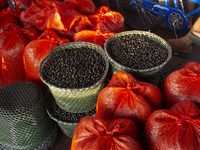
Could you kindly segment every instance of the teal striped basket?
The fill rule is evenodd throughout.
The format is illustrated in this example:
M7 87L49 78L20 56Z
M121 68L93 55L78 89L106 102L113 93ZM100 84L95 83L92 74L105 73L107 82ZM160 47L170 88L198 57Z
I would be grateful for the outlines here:
M46 111L45 106L44 99L41 90L34 84L30 82L15 82L6 85L6 86L0 88L0 123L1 121L0 128L0 146L2 149L17 150L28 150L37 149L48 150L54 143L56 141L58 128L56 123L50 119Z

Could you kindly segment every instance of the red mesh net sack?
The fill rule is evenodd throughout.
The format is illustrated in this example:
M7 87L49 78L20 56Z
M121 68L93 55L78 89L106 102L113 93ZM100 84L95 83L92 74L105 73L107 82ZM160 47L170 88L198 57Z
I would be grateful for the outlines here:
M23 61L23 55L25 46L30 42L23 34L22 32L18 30L17 26L12 25L10 29L8 26L7 30L6 30L1 33L0 34L0 67L1 65L0 72L0 87L1 87L8 84L9 83L19 81L25 81L25 73Z
M200 110L199 108L194 102L190 101L183 101L185 102L180 102L176 104L175 104L167 110L163 109L160 109L155 111L151 114L147 120L145 127L143 141L146 148L144 149L151 150L199 150L200 146L200 131L199 133L200 125Z
M89 42L94 43L102 47L103 48L104 48L104 44L106 40L110 37L115 34L115 32L109 31L104 31L98 30L94 31L90 30L82 30L78 32L73 35L72 41L77 42L81 42L81 41L85 42Z
M0 3L0 12L8 7L8 3L7 0L1 0Z
M96 7L92 0L64 0L64 3L67 3L73 5L74 9L75 9L82 14L86 15L90 15L94 13L95 13L96 9Z
M31 41L37 39L40 35L41 34L40 31L33 27L26 27L22 28L22 27L18 29L23 33L23 35L29 39Z
M104 23L100 22L98 23L97 23L90 28L91 30L96 31L94 30L106 31L110 31L109 29ZM112 32L113 31L111 31L111 32Z
M114 11L111 11L109 7L103 6L101 6L94 14L90 15L88 15L88 17L90 20L94 25L98 23L102 23L106 25L110 31L116 32L116 33L120 32L125 31L125 23L123 15L118 12Z
M90 26L92 26L92 24L87 16L82 14L74 9L72 8L70 8L63 11L63 14L62 21L64 25L68 30L64 31L65 30L57 31L57 33L60 37L69 38L67 39L72 39L73 35L77 32L81 31L82 30L89 29Z
M54 0L51 1L46 0L40 1L30 7L26 10L23 11L20 16L20 20L24 23L27 23L33 26L42 31L45 31L46 29L61 30L67 30L61 20L62 16L62 11L67 9L72 6L71 5L61 2Z
M33 27L21 27L15 24L11 23L10 23L6 25L4 29L4 30L8 30L6 31L16 29L21 32L24 36L25 37L31 41L37 39L40 35L41 34L40 31Z
M71 146L71 150L142 150L142 148L140 144L139 143L139 133L137 129L137 127L134 122L129 119L125 118L114 119L110 120L104 120L97 117L90 116L86 116L88 117L85 117L79 122L77 126L73 137Z
M34 83L40 87L42 90L42 87L45 87L39 76L38 70L40 62L42 61L42 59L48 55L50 51L51 51L56 47L65 43L71 42L69 39L59 38L57 34L52 30L48 29L39 36L38 39L31 41L25 48L23 57L24 65L26 73L26 81L28 81Z
M107 86L100 91L98 95L96 109L96 116L104 119L121 118L125 117L130 119L134 121L138 127L138 129L142 129L149 115L156 109L161 108L162 104L162 95L160 89L154 85L149 83L143 82L141 82L137 80L131 75L125 72L121 71L119 71L113 75Z
M168 108L174 104L179 102L187 100L191 100L195 102L199 107L200 105L200 64L199 64L195 62L188 62L188 63L184 65L181 69L173 72L166 78L163 89L165 98L165 106Z
M22 11L27 9L31 6L35 4L40 1L42 0L14 0L15 8L17 10L21 10Z
M19 25L17 24L19 24L17 14L21 13L22 12L13 11L11 7L7 7L9 8L3 10L2 12L1 10L0 17L0 33L4 31L3 30L7 24L12 23Z

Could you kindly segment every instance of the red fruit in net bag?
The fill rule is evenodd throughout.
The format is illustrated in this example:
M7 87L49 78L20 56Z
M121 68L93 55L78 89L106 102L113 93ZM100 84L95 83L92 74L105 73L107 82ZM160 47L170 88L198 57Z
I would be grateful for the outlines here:
M199 150L200 146L200 131L199 133L200 125L200 110L199 108L194 102L190 101L184 101L173 105L173 106L166 110L167 109L160 109L155 111L151 114L147 120L144 131L143 144L144 142L145 149L150 150Z
M15 8L17 10L21 10L22 11L27 9L38 2L42 0L14 0Z
M69 4L67 4L57 1L54 0L50 2L51 1L43 0L45 1L41 1L33 5L26 10L23 11L20 16L20 20L24 23L27 23L33 26L42 31L45 31L46 29L61 30L67 30L67 28L66 28L61 20L62 16L62 11L71 7Z
M106 31L110 31L110 30L104 23L100 22L95 24L91 27L91 30L96 31L94 30ZM111 30L111 32L112 32L112 31Z
M191 100L195 102L199 107L200 105L200 64L199 64L195 62L189 62L186 64L180 69L171 73L166 79L164 83L163 91L164 91L165 102L165 106L168 108L174 104L179 102L187 100Z
M1 0L0 3L0 12L8 7L8 3L7 0Z
M8 8L3 10L0 14L0 33L4 31L3 30L7 24L12 23L18 25L19 23L17 17L15 15L16 13L11 9L13 8L8 7Z
M82 14L86 15L90 15L94 13L95 13L96 9L96 7L93 1L91 0L65 0L62 2L67 3L73 5L74 9L75 9Z
M125 31L125 23L123 15L118 12L114 11L111 11L109 7L103 6L101 6L94 14L90 15L88 15L88 17L93 24L102 23L106 25L110 31L116 32L116 33L120 32Z
M23 61L23 55L25 46L30 42L26 37L24 37L23 33L13 26L10 30L0 33L0 60L1 58L0 64L1 68L0 69L0 87L1 87L8 84L9 83L19 81L25 81L25 73Z
M156 109L157 109L161 108L162 102L162 95L160 89L154 85L149 83L143 82L141 82L136 79L131 75L128 73L121 71L119 71L113 75L107 86L100 91L98 95L96 109L96 116L104 119L121 118L125 117L130 119L134 121L138 127L139 129L143 128L146 121L150 114Z
M84 30L80 31L74 34L72 40L72 41L77 42L82 42L80 41L86 42L90 42L98 45L102 47L103 48L104 48L104 44L106 40L110 37L115 34L115 32L109 31L102 31L98 30L94 31L90 30Z
M14 28L21 32L24 36L25 37L29 39L31 41L37 39L40 35L40 31L33 27L24 27L24 28L12 23L10 23L6 25L4 29L4 30L8 31L9 30L13 30L13 28Z
M84 15L72 8L70 9L66 9L68 10L63 11L63 14L62 21L64 25L68 30L64 31L65 30L57 31L57 34L61 37L62 37L66 38L71 39L75 33L80 31L82 30L89 29L90 26L92 26L92 24L86 15Z
M71 146L71 150L142 150L142 148L140 144L139 143L139 133L137 127L134 122L129 119L125 118L121 118L109 120L104 120L97 117L92 116L88 116L86 117L85 117L79 122L77 126L73 137Z

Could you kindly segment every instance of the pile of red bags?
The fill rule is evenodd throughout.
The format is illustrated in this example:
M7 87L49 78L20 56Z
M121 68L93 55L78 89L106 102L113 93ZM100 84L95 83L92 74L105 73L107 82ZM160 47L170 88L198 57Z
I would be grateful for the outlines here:
M160 90L154 85L136 80L133 76L125 72L121 71L114 74L106 87L101 90L98 95L96 109L96 117L85 117L79 122L73 137L72 142L71 150L76 150L80 149L85 150L95 149L99 150L103 149L108 150L121 150L123 149L130 150L134 149L139 150L143 149L148 150L166 150L170 149L177 150L199 150L200 144L200 86L200 65L195 62L190 62L186 64L179 70L173 72L168 76L164 82L164 87ZM138 138L138 132L140 141Z
M136 80L133 76L125 72L121 71L114 74L108 84L98 94L96 109L96 116L88 117L83 118L78 124L73 137L71 150L125 150L130 150L134 149L139 150L145 149L150 150L159 150L174 149L181 150L186 149L199 150L200 144L200 64L193 62L189 62L179 70L175 71L168 76L164 83L163 90L152 84ZM2 0L0 4L0 76L0 87L5 86L6 84L18 81L27 81L32 82L39 86L45 95L46 88L39 76L38 69L40 62L57 46L70 42L91 42L103 46L106 40L111 36L119 32L125 31L124 17L118 12L111 11L108 7L102 6L97 11L94 3L90 0L64 0L63 2L55 0L15 0L15 11L8 7L7 1Z
M14 0L15 10L8 6L7 0L0 1L0 51L1 63L0 76L0 87L12 82L19 81L29 81L35 83L42 89L44 89L44 85L39 78L38 71L39 64L44 57L52 50L56 47L65 43L77 41L81 41L94 43L103 47L103 45L108 38L117 32L124 31L125 27L124 18L120 13L112 11L107 7L103 6L97 10L95 5L92 0L64 0L63 2L55 0ZM99 16L105 16L99 20ZM108 13L112 15L107 15Z

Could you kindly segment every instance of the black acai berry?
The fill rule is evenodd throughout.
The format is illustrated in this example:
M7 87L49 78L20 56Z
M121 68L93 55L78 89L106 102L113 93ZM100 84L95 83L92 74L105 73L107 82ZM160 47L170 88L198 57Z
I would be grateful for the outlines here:
M96 112L96 110L95 109L88 112L82 113L73 113L67 112L59 107L54 98L52 94L50 93L49 92L47 98L46 96L46 100L48 103L48 110L51 114L52 115L58 120L65 122L72 123L77 123L83 118L86 116L94 116Z
M95 50L88 47L83 47L81 48L75 48L59 51L53 55L50 56L44 65L42 71L43 77L45 81L56 86L63 88L68 88L72 89L79 88L84 88L89 87L93 85L98 81L100 80L104 73L106 68L106 64L104 59L102 55L98 52Z
M126 67L128 67L134 69L149 69L157 66L162 64L167 59L168 55L167 49L161 44L158 42L153 40L148 37L143 36L135 34L131 34L133 35L127 35L116 38L109 43L108 44L107 48L107 52L112 59L118 63Z

